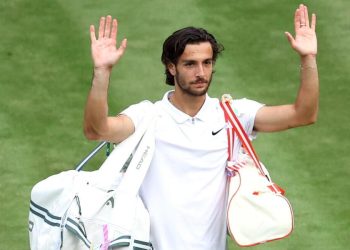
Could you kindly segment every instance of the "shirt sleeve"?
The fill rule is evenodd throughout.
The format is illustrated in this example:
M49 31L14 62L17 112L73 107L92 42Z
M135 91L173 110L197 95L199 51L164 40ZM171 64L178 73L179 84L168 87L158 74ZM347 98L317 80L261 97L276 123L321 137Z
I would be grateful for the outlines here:
M240 121L246 132L249 136L251 140L256 138L256 131L253 131L255 118L257 113L260 108L264 106L264 104L251 100L245 98L241 99L233 100L232 106L235 113Z
M150 112L151 112L152 106L150 105L153 105L151 101L146 100L139 103L135 104L134 104L130 106L121 112L120 114L128 116L132 121L136 129L138 128L141 122L146 115L147 114Z

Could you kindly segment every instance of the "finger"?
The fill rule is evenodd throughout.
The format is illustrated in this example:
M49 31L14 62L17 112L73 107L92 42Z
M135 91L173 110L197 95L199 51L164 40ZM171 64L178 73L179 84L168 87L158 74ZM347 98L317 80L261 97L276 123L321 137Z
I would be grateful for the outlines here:
M309 21L308 10L307 6L304 5L304 9L305 23L307 27L311 27L309 25Z
M285 32L285 34L292 48L293 47L294 49L295 40L292 35L288 32Z
M99 34L98 39L103 38L104 34L105 24L105 17L101 17L100 19L99 28Z
M109 38L110 36L111 30L111 26L112 18L109 14L106 19L106 23L105 27L104 36L105 37Z
M94 43L96 40L95 28L94 25L90 25L90 37L91 43Z
M304 5L300 4L299 8L300 12L299 10L300 16L300 26L304 26L306 23L305 16L305 12Z
M126 49L127 45L127 40L128 39L124 38L121 43L121 44L118 49L120 51L120 55L123 55Z
M118 24L116 19L113 19L111 32L111 36L110 37L115 40L117 39L117 30L118 30L117 28Z
M295 32L300 28L300 12L299 8L297 9L296 9L294 18L294 22Z
M312 30L314 30L315 32L316 26L316 14L313 13L312 15L311 26Z

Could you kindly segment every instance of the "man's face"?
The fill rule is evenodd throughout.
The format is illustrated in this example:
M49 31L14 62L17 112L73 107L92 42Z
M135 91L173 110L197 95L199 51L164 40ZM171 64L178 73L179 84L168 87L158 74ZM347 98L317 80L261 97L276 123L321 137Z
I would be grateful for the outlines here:
M212 77L213 69L213 53L211 45L208 41L196 44L187 44L183 53L179 58L178 62L176 66L172 64L169 66L169 70L174 77L175 81L175 85L178 86L178 90L186 94L194 96L201 96L206 94L210 85Z

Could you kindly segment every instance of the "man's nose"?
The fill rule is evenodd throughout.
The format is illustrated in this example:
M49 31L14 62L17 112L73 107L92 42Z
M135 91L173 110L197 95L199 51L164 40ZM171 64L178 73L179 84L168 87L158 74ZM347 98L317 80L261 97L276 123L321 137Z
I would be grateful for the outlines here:
M199 64L196 70L196 77L203 77L204 75L204 69L203 65Z

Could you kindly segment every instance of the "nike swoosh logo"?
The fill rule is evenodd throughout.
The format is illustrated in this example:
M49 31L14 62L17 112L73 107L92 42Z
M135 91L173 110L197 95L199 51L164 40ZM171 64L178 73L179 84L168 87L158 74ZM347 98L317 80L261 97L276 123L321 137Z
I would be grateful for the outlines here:
M224 129L224 127L222 128L217 131L212 131L212 135L214 136L218 134L220 131Z

